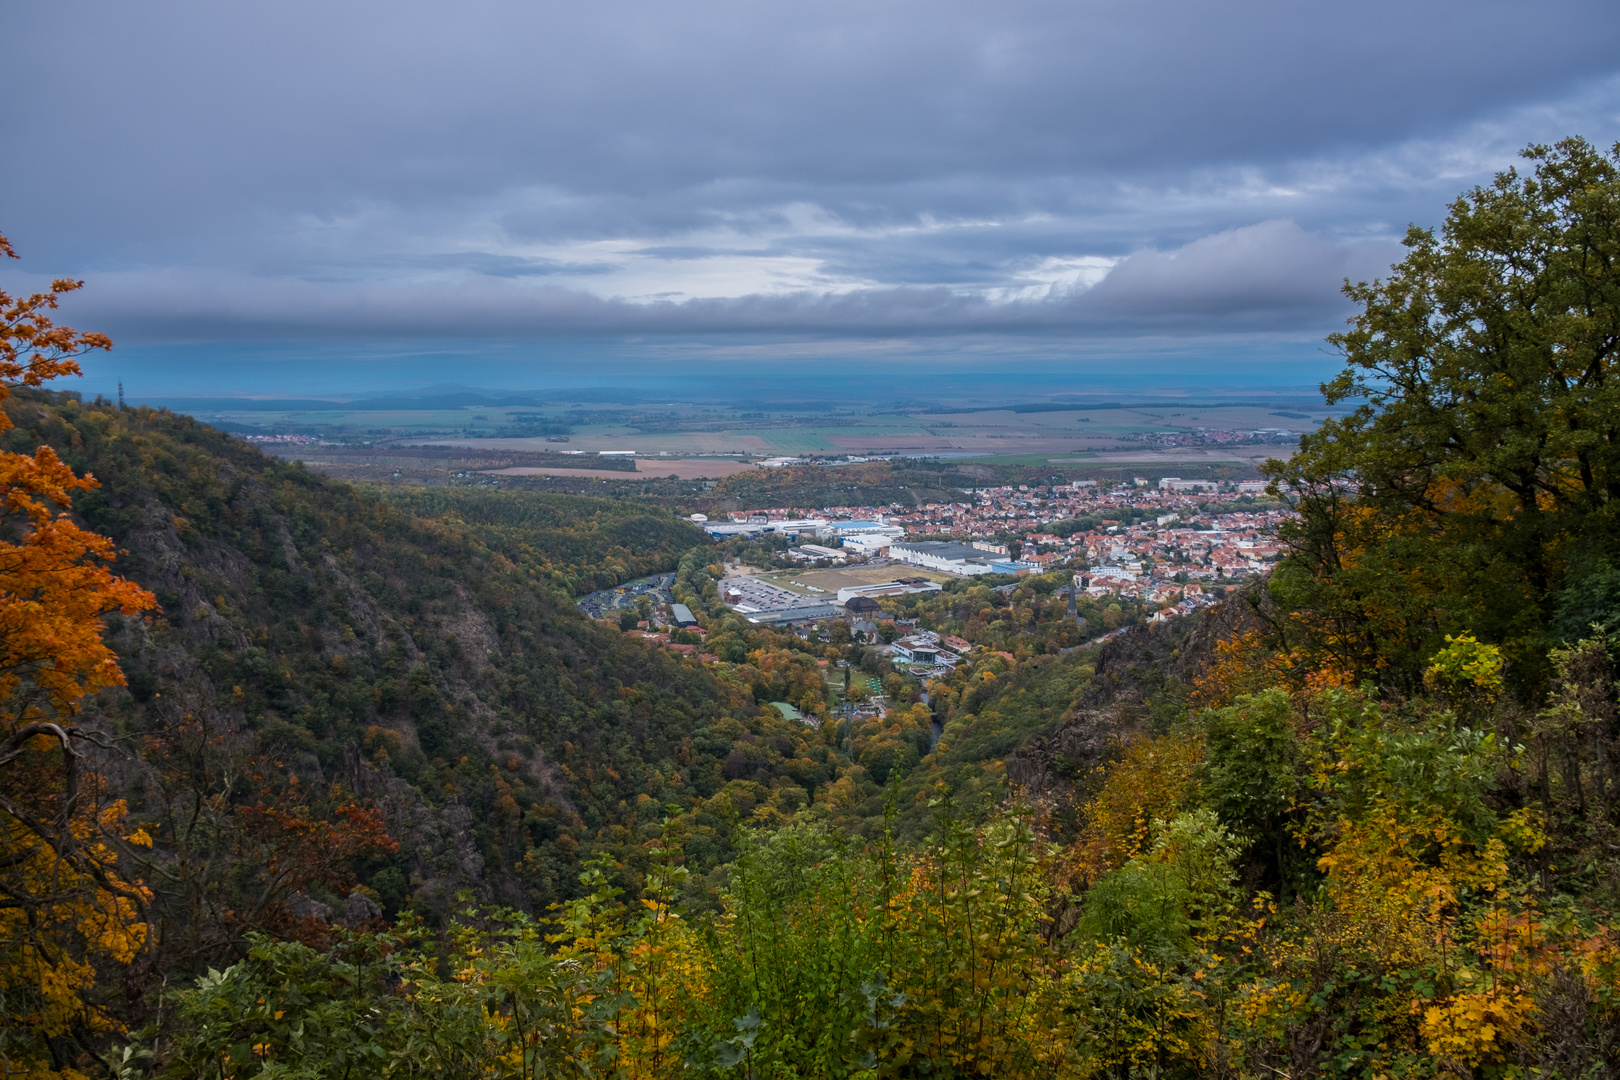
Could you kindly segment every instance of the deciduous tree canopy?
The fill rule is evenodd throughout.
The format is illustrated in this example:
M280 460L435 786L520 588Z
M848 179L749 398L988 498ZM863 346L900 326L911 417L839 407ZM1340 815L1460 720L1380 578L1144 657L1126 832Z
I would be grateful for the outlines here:
M1580 635L1560 614L1574 602L1564 592L1573 584L1610 575L1620 550L1620 388L1615 365L1620 342L1620 147L1606 156L1579 138L1526 150L1530 173L1509 172L1456 200L1440 233L1414 227L1405 238L1408 254L1387 279L1347 286L1346 293L1363 308L1347 331L1331 336L1348 365L1323 391L1332 404L1361 400L1358 408L1307 436L1292 461L1270 463L1271 477L1301 499L1294 576L1282 575L1292 601L1317 613L1317 643L1357 670L1396 665L1411 679L1442 633L1472 629L1497 642L1523 643L1526 657L1555 633ZM1619 609L1587 613L1610 619Z

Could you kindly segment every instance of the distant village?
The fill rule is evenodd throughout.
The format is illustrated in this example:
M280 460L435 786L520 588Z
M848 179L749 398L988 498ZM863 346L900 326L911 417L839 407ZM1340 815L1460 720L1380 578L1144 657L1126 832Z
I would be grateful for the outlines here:
M1252 507L1253 497L1265 493L1263 481L1227 483L1166 477L1153 484L1144 479L1118 484L1078 481L1066 485L982 487L963 500L910 507L834 506L812 513L799 508L774 508L733 513L724 522L693 516L714 537L778 535L819 540L790 549L795 558L808 563L838 564L853 559L883 559L959 576L1042 573L1077 564L1076 586L1093 593L1112 593L1160 604L1191 586L1266 572L1279 555L1276 526L1291 513L1285 509ZM1094 520L1096 526L1063 536L1047 530L1055 523Z
M751 624L793 632L807 641L830 642L836 622L848 627L849 639L879 648L897 672L922 680L947 677L962 664L1012 655L922 626L880 600L942 591L949 579L985 577L996 592L1014 593L1022 576L1064 574L1052 595L1067 599L1068 621L1078 624L1077 598L1136 604L1151 623L1176 619L1216 602L1229 584L1268 573L1281 554L1276 529L1292 512L1268 498L1260 481L1226 482L1169 477L1157 480L987 487L964 491L962 500L913 506L774 507L731 513L721 520L694 513L690 519L717 540L741 538L768 542L775 571L729 562L718 587L720 605ZM660 646L715 665L721 658L706 647L709 632L688 605L674 598L675 575L665 573L590 594L578 603L585 613ZM840 716L885 716L890 704L876 679L862 701L841 701ZM791 718L816 723L786 703L772 703ZM1098 626L1092 644L1126 632Z
M804 570L789 574L731 573L719 584L722 604L756 625L798 628L801 633L834 619L848 619L856 636L875 640L883 597L940 591L940 578L1070 573L1059 594L1127 599L1151 608L1153 622L1176 618L1214 602L1219 587L1268 572L1281 553L1276 529L1291 511L1255 501L1266 492L1261 481L1223 482L1169 478L1118 483L1079 481L1064 485L1018 485L974 489L958 501L910 506L779 507L737 512L715 521L697 513L691 519L715 538L786 539L786 556ZM664 575L593 594L579 605L599 619L640 606L631 624L673 646L713 660L694 645L704 633L691 612L671 597L672 576ZM951 668L972 646L915 631L888 643L896 662L919 674ZM673 638L683 630L693 631L690 645ZM861 570L859 577L834 570Z

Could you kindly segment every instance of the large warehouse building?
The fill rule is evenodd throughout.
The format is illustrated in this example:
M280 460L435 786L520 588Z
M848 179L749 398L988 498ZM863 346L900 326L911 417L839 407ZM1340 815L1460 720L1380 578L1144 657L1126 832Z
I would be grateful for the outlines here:
M946 541L913 541L891 543L888 556L895 561L963 576L973 576L998 572L992 567L1006 561L1006 556L968 544Z

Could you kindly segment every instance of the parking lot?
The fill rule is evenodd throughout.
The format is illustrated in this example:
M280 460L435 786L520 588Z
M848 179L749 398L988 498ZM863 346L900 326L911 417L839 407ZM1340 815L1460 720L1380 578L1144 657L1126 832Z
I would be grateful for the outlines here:
M740 610L773 611L809 606L816 606L829 602L825 596L819 597L798 592L772 584L753 577L732 577L724 580L723 585L728 604Z

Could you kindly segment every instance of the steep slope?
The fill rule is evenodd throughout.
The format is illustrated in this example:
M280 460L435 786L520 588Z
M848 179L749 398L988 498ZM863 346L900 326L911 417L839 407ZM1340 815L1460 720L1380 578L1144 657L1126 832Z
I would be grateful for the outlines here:
M187 417L25 392L9 402L11 448L53 445L76 470L94 473L103 486L78 500L74 512L124 550L117 569L158 594L164 613L148 620L108 620L130 684L96 699L85 720L129 738L100 764L157 841L148 871L171 882L165 924L177 939L224 911L293 918L343 903L342 873L286 875L266 846L313 836L373 801L398 848L355 846L345 868L369 886L368 902L440 915L458 888L535 910L571 893L581 861L598 852L612 856L631 885L645 861L642 846L669 803L688 811L685 829L703 839L697 870L728 855L730 827L783 784L814 787L819 767L810 736L705 669L582 618L560 585L667 567L702 535L664 512L599 500L550 498L533 529L509 502L471 497L399 505L281 462ZM732 744L748 744L754 765L748 797L717 797ZM200 964L230 941L212 940L191 947Z
M1170 720L1181 717L1191 686L1217 661L1217 646L1259 627L1252 600L1263 594L1252 588L1230 594L1224 601L1190 619L1134 626L1096 650L1092 678L1050 734L1026 742L1008 755L1004 763L1007 779L1037 799L1064 806L1094 778L1094 769L1110 760L1123 742L1140 732L1163 729Z

